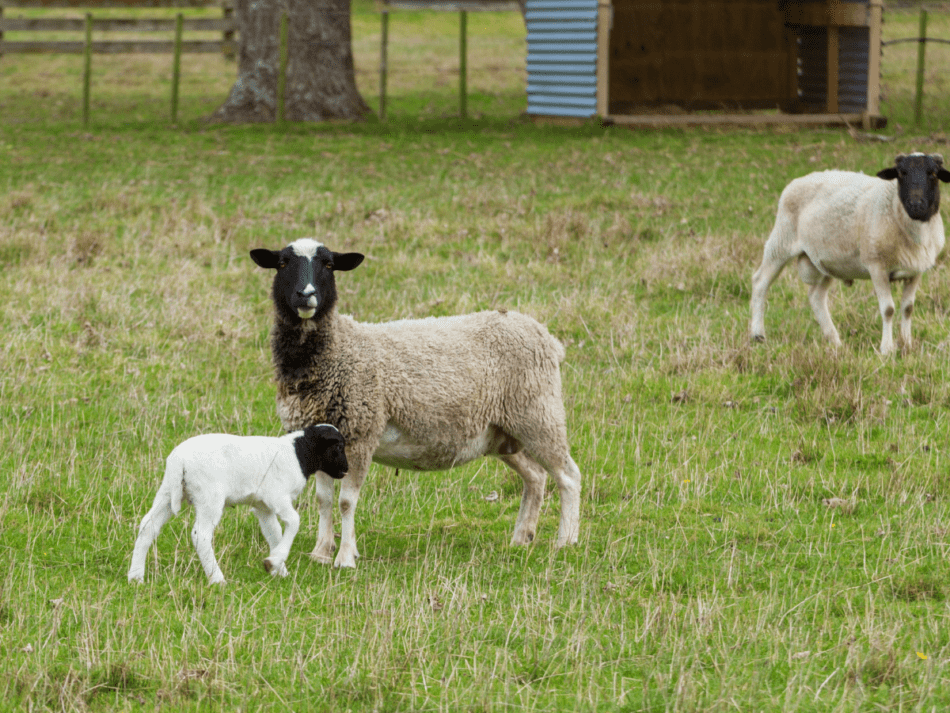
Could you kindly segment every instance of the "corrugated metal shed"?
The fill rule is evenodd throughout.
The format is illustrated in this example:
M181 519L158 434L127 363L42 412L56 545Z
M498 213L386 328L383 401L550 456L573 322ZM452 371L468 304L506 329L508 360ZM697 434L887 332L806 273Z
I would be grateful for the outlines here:
M527 0L526 22L527 38L528 114L552 116L589 117L597 114L597 0Z
M884 0L579 0L527 0L528 86L528 114L567 117L599 117L621 123L656 124L656 117L671 119L668 123L714 123L720 119L750 124L759 119L770 122L817 123L855 122L879 126L884 118L879 116L881 26Z

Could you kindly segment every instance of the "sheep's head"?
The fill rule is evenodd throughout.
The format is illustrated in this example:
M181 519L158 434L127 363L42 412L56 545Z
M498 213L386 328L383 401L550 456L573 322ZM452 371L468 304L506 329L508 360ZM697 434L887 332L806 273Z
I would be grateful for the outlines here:
M251 250L250 254L255 263L264 268L276 270L272 294L276 308L281 315L290 320L318 319L334 306L337 299L334 272L353 270L362 263L364 256L359 253L334 253L317 241L309 238L301 238L279 251L260 249Z
M878 172L877 176L886 180L897 179L900 199L908 216L914 220L928 221L939 211L940 194L938 181L950 182L950 172L943 167L943 157L939 154L926 155L920 152L908 155L900 154L896 157L894 166Z
M343 436L334 426L326 424L307 426L294 441L294 449L304 477L308 478L317 471L323 472L335 479L342 479L348 470L348 463L345 452L345 441Z

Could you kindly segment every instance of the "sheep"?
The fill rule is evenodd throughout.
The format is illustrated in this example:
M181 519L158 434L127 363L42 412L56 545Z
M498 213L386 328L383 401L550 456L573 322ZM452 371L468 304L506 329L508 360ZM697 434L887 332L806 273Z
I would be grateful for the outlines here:
M150 510L142 520L134 547L128 578L129 582L144 582L145 555L166 522L179 513L183 498L191 502L195 510L195 522L192 532L192 540L206 574L212 584L224 584L225 580L212 549L212 536L226 506L248 504L257 518L270 550L263 567L273 576L288 576L285 561L299 528L299 517L292 504L314 473L340 479L348 468L343 437L335 427L320 423L279 437L241 436L222 434L205 434L188 439L176 447L167 458L165 474ZM278 518L286 526L282 535Z
M339 502L342 520L340 548L333 560L332 481L318 476L315 489L319 507L318 537L311 558L340 567L356 567L355 508L371 461L406 470L445 470L486 455L498 457L522 477L524 489L511 543L524 546L535 538L546 470L558 485L561 507L557 543L558 548L578 541L581 474L569 451L559 368L566 355L563 346L542 325L528 316L504 309L457 316L365 324L337 312L336 272L355 270L365 257L358 253L335 253L313 238L301 238L281 250L255 249L249 254L260 267L276 270L272 286L274 317L271 344L277 383L277 413L287 431L321 420L335 424L345 436L350 471L341 483Z
M837 349L842 343L828 310L828 293L835 277L849 285L856 279L871 279L884 323L880 351L883 356L894 351L892 322L895 311L890 282L903 281L900 335L905 348L911 347L911 319L916 291L923 272L933 266L945 243L944 228L939 209L939 181L950 182L950 172L943 168L942 155L898 154L893 166L877 172L877 177L842 171L815 172L792 181L781 194L774 227L764 249L763 260L752 279L750 335L753 341L765 340L764 317L766 292L787 263L797 257L800 278L810 286L809 301L824 335Z

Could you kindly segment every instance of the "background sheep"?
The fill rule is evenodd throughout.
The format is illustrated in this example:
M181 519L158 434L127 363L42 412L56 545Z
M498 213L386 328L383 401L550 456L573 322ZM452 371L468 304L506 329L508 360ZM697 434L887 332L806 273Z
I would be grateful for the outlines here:
M764 321L765 299L768 288L790 260L797 258L800 278L810 286L809 301L823 333L836 347L842 344L828 310L828 293L835 277L849 284L856 279L871 279L884 323L880 354L893 352L892 324L894 311L890 282L904 281L901 305L901 338L906 348L911 345L911 318L916 290L923 272L932 267L944 244L944 227L939 211L939 181L950 182L950 172L943 168L941 155L897 155L894 166L880 171L877 178L858 173L835 171L818 172L793 180L782 193L773 230L765 246L762 264L753 276L750 331L752 340L761 341L765 338Z
M281 251L251 250L251 256L259 266L277 270L272 287L275 317L271 343L278 385L277 411L286 430L321 421L335 424L345 436L350 471L342 482L339 500L342 519L341 544L334 565L354 568L357 552L354 515L361 487L372 460L400 469L445 470L485 455L498 456L521 476L525 488L511 543L526 544L535 537L546 470L560 487L561 509L557 546L577 542L581 475L568 450L559 366L565 355L562 345L534 320L522 314L502 310L461 316L364 325L337 313L334 271L354 270L364 259L360 253L334 253L314 239L299 239ZM319 532L312 558L330 563L334 549L332 518L332 481L318 476L315 488L319 504Z
M299 517L292 504L303 489L311 474L318 473L334 478L341 478L347 469L343 438L334 426L320 424L278 438L207 434L188 439L173 450L166 460L165 474L150 511L143 518L135 544L128 576L129 581L144 581L145 555L166 522L179 512L183 497L195 507L195 522L192 531L192 540L204 569L212 584L226 582L213 552L212 536L226 506L249 504L271 549L263 567L273 575L287 576L285 562L299 527ZM282 535L278 518L286 526Z

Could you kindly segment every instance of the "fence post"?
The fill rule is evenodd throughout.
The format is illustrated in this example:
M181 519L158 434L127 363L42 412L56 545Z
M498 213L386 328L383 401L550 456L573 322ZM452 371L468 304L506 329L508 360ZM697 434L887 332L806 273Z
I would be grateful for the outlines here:
M460 13L460 81L459 85L460 99L460 114L462 118L466 118L467 114L467 12L463 9Z
M919 127L922 120L923 89L925 68L925 54L926 40L927 18L927 10L921 9L919 32L918 54L916 84L915 109L915 125Z
M222 4L222 14L224 21L234 22L234 8L232 0L225 0ZM224 30L222 38L224 43L228 43L233 42L235 34L233 30ZM237 58L233 50L225 49L223 54L225 59L233 61Z
M380 84L379 117L380 121L386 121L386 98L387 82L388 60L388 38L389 12L386 8L381 11L381 36L380 59Z
M283 124L286 118L285 102L286 82L286 75L288 60L288 35L289 21L288 14L285 12L281 14L279 41L280 41L279 58L279 68L277 90L277 122Z
M172 88L171 105L171 117L173 125L177 123L179 96L180 70L182 40L183 22L183 14L179 12L176 16L173 61Z
M85 19L84 71L83 78L83 124L84 128L88 128L90 108L91 59L92 55L92 14L87 12Z

